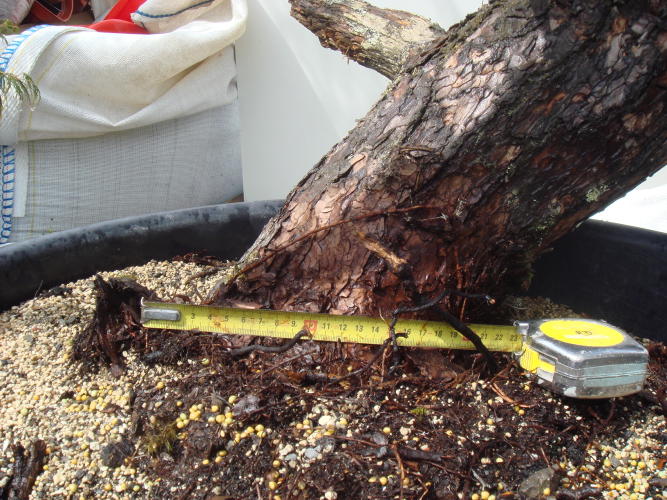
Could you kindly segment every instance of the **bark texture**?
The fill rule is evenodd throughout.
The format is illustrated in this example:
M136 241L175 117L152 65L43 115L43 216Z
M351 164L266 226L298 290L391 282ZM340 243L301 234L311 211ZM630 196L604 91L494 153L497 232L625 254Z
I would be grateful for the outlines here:
M323 2L319 0L290 0L292 16L317 35L323 47L338 50L347 57L392 79L399 74L406 60L428 43L445 35L445 30L421 16L397 10L380 9L364 1L352 0L341 2Z
M667 36L666 1L579 1L513 0L488 4L464 24L457 26L408 61L380 100L340 144L335 145L290 194L281 213L271 221L243 261L241 267L265 258L227 289L221 289L213 299L219 303L230 297L243 296L270 308L352 314L384 315L407 299L401 283L384 260L360 241L358 230L409 264L419 291L431 297L444 287L498 296L530 277L530 264L557 238L628 191L667 163ZM467 318L471 305L452 297L448 310ZM319 7L345 9L346 2L320 2ZM309 232L340 222L326 231Z

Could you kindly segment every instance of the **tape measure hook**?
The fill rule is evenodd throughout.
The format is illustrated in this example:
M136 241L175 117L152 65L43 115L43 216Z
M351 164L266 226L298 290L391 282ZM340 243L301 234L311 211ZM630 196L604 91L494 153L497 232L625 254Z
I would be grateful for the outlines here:
M181 317L180 311L175 309L168 309L145 307L143 297L141 300L141 324L153 320L178 322Z

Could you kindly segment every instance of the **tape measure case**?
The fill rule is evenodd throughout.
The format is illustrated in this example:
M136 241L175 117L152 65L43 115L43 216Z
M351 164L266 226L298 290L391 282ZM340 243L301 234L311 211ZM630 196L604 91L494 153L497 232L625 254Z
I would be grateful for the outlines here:
M539 383L563 395L578 398L605 398L622 396L642 390L647 373L648 351L623 331L601 321L574 319L549 319L516 323L517 329L524 339L522 350L517 355L523 368L536 374Z
M609 398L635 393L643 388L648 368L648 351L624 332L603 322L577 319L550 319L515 323L515 327L496 325L470 325L489 349L494 351L515 352L523 368L536 375L539 383L563 395L578 398ZM386 338L386 325L382 319L358 316L342 316L308 313L245 309L196 305L146 302L142 302L142 323L150 328L190 330L283 338L290 338L306 327L314 340L324 341L381 344ZM399 320L396 329L409 335L400 344L409 346L463 349L472 349L472 344L448 325L435 322L415 320Z

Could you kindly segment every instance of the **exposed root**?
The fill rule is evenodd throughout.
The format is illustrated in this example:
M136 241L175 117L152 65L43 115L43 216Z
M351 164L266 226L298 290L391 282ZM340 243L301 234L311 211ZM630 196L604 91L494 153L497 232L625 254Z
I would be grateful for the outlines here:
M277 354L286 352L293 348L302 337L309 335L309 331L304 329L300 331L290 340L281 346L268 346L255 344L236 349L230 350L229 355L233 357L241 356L253 352L259 352Z

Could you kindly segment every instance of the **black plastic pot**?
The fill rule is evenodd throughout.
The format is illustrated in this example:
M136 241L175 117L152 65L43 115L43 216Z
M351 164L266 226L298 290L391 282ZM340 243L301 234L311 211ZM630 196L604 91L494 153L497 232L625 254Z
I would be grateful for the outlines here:
M633 227L594 220L589 220L557 241L552 252L541 257L535 264L535 275L528 295L547 297L557 303L567 304L574 310L584 312L592 318L604 320L638 336L667 342L667 234Z
M97 271L121 269L128 266L141 265L152 259L164 260L191 252L205 250L222 259L237 259L252 244L264 225L280 208L282 201L227 204L161 213L106 222L0 247L0 311L34 296L37 291L93 275ZM596 221L588 221L555 243L553 251L540 259L535 266L536 271L529 295L547 297L556 302L566 304L575 310L586 312L591 318L601 318L642 337L667 341L667 234Z
M142 265L153 259L166 260L175 256L206 249L209 255L231 260L240 257L254 241L267 221L274 216L283 204L283 200L261 202L225 204L173 211L114 220L48 235L0 247L0 311L34 297L38 291L90 276L97 272L121 269L130 266Z

